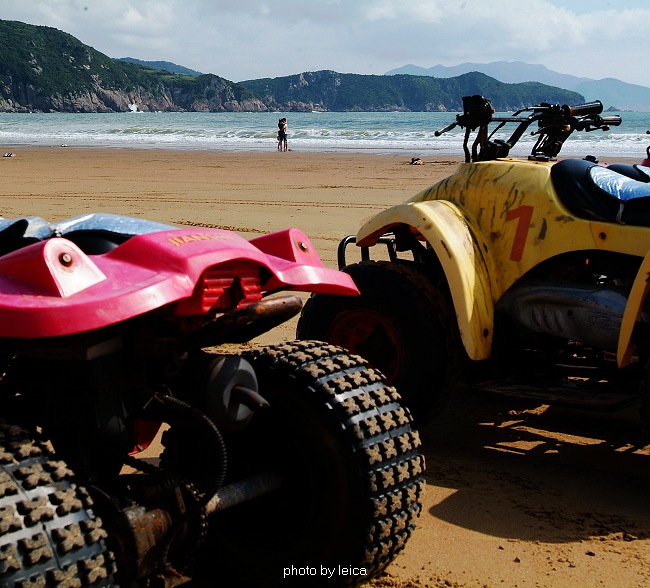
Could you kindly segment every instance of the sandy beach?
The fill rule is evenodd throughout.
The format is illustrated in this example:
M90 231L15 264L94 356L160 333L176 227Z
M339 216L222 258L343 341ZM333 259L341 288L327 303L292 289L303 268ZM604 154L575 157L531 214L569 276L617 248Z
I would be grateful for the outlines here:
M312 240L325 263L334 264L336 244L342 235L356 232L359 223L375 211L401 201L452 171L459 158L438 159L436 165L409 166L410 158L403 155L370 155L335 153L224 152L114 149L76 149L68 147L32 148L8 148L16 157L3 158L0 216L8 217L34 215L51 220L59 220L90 212L112 212L182 225L211 226L233 230L246 237L294 226L304 230Z
M646 490L650 484L650 447L638 443L640 425L635 410L610 415L551 407L460 390L447 411L421 432L427 464L426 493L418 527L403 553L372 586L399 587L445 586L460 587L506 586L533 587L650 586L650 508ZM302 229L311 239L326 266L336 267L336 248L341 237L355 232L364 219L381 209L396 204L454 171L460 157L422 157L425 165L409 165L411 154L380 155L351 153L249 152L225 152L4 146L16 155L0 161L0 217L39 216L54 222L89 212L110 212L181 225L226 228L247 238L292 226ZM260 338L261 344L293 339L296 325L293 321Z

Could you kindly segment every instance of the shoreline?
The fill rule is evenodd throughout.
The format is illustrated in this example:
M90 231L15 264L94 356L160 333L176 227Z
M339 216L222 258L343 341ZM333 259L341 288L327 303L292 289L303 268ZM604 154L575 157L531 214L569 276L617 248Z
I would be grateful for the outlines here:
M38 144L7 143L0 147L3 151L39 149L51 149L64 148L68 149L109 151L116 150L196 152L244 154L259 154L277 151L275 139L263 145L225 146L150 144L125 145L115 144L70 144L66 143L60 144L42 145ZM288 152L316 155L327 154L337 154L354 156L358 155L391 156L439 158L455 157L464 158L463 148L454 149L443 147L438 148L426 147L378 147L340 146L334 148L325 146L321 147L292 147L290 139ZM614 152L595 153L588 151L573 154L569 149L559 155L558 159L577 158L583 158L588 155L611 162L626 161L641 161L646 158L646 146L638 149L638 154L632 153L621 154ZM514 159L527 159L528 151L521 150L517 145L510 156Z
M360 112L296 113L129 113L106 114L86 113L39 113L0 117L0 141L16 147L44 147L65 144L73 147L110 149L119 148L234 151L239 152L262 152L275 148L277 139L277 116L289 116L289 148L305 153L369 153L417 156L462 156L463 131L459 128L441 135L436 132L455 120L459 113L424 112L382 113ZM562 154L581 157L592 153L602 159L613 157L643 157L648 141L647 129L650 125L648 113L626 113L620 126L607 133L574 133L563 147ZM525 132L513 149L513 155L527 156L536 139ZM504 138L515 129L512 124L499 131L495 138Z
M247 146L237 147L226 147L155 144L157 145L79 144L39 145L7 142L0 144L0 151L31 151L64 149L72 151L103 151L162 152L195 153L244 155L249 154L254 155L277 152L276 142L272 139L268 145L256 147ZM404 147L386 148L355 147L319 148L290 148L287 153L318 156L322 155L402 157L406 158L417 157L430 159L433 164L439 159L456 158L461 161L465 158L461 147L457 150L421 148L408 149ZM645 148L639 150L638 155L622 155L615 153L598 153L596 157L607 163L624 162L640 162L647 157ZM583 159L587 155L562 152L556 159ZM516 153L510 155L510 159L523 160L527 159L527 153Z

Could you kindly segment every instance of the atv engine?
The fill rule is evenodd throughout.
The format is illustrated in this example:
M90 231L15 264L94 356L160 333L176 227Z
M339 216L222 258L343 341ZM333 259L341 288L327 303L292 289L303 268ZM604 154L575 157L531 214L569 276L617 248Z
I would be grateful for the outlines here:
M620 326L627 300L627 294L623 288L613 287L578 287L548 284L529 284L514 286L501 298L496 306L496 312L509 317L519 328L539 334L544 334L570 341L578 341L588 346L611 352L616 351ZM647 321L648 315L644 313L643 321Z

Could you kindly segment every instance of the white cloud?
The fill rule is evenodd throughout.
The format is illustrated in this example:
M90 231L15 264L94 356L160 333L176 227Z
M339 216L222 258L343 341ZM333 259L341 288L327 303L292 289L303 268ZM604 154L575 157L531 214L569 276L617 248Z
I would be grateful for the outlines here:
M367 20L372 21L387 20L392 21L400 19L409 21L433 23L440 22L447 10L453 11L456 5L450 5L447 3L435 2L431 0L412 0L408 2L397 2L390 0L386 0L381 2L370 2L365 12Z
M83 42L113 57L130 56L148 60L167 60L236 81L258 77L274 77L308 70L329 69L345 72L380 74L410 62L426 67L438 64L453 65L463 62L520 61L543 64L557 71L590 78L614 77L650 87L650 70L643 65L650 48L647 26L650 16L647 0L539 0L530 3L517 0L464 0L456 3L445 0L217 0L34 0L25 3L1 0L3 18L56 27L77 37Z
M384 20L393 20L397 18L398 14L397 8L389 1L385 1L369 7L366 13L367 19L371 21Z

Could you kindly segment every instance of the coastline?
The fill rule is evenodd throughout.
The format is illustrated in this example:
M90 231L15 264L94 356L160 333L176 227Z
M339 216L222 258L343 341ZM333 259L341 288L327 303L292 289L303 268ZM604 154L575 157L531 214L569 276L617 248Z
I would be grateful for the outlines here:
M151 112L99 114L61 113L8 114L0 117L0 143L30 147L67 145L82 148L122 148L231 151L240 152L265 152L274 148L277 138L277 122L279 117L288 117L288 131L289 147L301 152L363 154L399 154L411 156L462 156L463 130L459 127L440 135L437 131L455 121L458 112L386 112L266 113ZM563 156L578 156L607 154L633 158L644 153L648 142L647 130L650 126L650 113L626 112L621 125L606 132L574 132L562 149ZM512 150L512 155L527 156L537 139L529 134L524 134ZM507 125L494 136L505 140L514 129L514 125Z
M459 391L448 410L421 432L427 465L426 491L419 523L404 551L371 586L398 588L449 586L458 588L496 585L545 588L606 585L637 586L649 583L650 515L644 490L650 481L650 447L632 447L627 440L636 418L633 413L608 415L544 409L523 402ZM272 148L263 152L120 148L30 147L15 145L0 148L16 155L1 160L0 217L40 216L52 222L94 212L125 214L171 224L218 227L235 231L246 238L294 226L306 232L326 266L336 267L336 250L341 237L355 232L364 219L383 209L399 203L450 174L462 160L462 156L419 156L425 165L409 165L412 154L329 153L290 151L282 154ZM258 343L278 343L295 337L295 319L260 337ZM642 154L636 159L602 157L602 161L640 163Z

